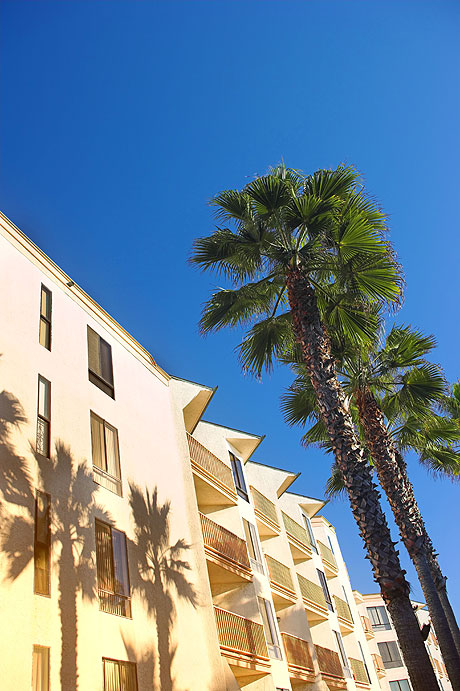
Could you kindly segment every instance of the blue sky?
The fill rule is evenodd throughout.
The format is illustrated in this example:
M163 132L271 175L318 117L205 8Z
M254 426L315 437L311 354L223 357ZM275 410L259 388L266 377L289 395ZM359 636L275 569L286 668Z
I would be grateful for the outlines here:
M459 64L460 4L444 0L423 1L183 2L28 2L3 0L0 6L1 111L0 208L153 354L161 366L175 375L220 387L206 415L209 419L267 436L253 459L304 473L292 489L321 497L331 461L319 452L299 447L300 432L283 424L278 397L291 378L281 370L259 383L241 374L233 352L241 334L223 333L203 339L196 330L202 303L218 280L193 270L186 262L194 238L210 233L215 225L207 200L222 188L240 187L283 157L287 165L309 171L347 161L362 170L369 190L381 203L390 217L391 236L404 267L407 283L405 304L396 319L437 335L439 346L434 355L452 381L459 377L458 357L460 122ZM446 575L452 600L460 616L458 535L460 486L432 478L410 457L410 476ZM353 585L364 591L376 590L347 502L335 501L324 512L336 526ZM421 597L415 574L401 549L415 597Z

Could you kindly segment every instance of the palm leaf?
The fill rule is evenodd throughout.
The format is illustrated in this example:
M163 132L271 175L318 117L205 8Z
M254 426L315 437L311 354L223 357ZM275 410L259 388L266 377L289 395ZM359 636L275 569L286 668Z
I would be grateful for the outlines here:
M272 316L255 324L248 333L243 341L236 349L239 354L239 359L244 371L259 377L264 369L269 372L273 369L274 363L281 356L292 349L294 340L290 313L285 313L278 316Z

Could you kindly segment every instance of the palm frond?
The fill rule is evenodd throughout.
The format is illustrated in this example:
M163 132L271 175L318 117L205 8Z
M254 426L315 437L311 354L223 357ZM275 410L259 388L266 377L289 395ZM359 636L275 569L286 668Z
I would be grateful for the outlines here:
M329 499L340 498L345 498L346 494L346 488L343 481L343 477L336 463L331 465L331 477L327 480L325 488L325 494Z
M269 372L273 369L274 363L278 358L292 349L294 342L291 314L285 313L278 316L272 316L258 322L249 331L243 341L236 349L239 354L239 359L242 367L245 372L254 374L256 377L260 377L263 370Z

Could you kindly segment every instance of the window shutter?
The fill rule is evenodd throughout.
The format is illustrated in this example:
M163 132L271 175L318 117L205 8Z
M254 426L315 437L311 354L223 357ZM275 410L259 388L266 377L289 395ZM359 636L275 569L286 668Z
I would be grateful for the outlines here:
M105 471L107 470L105 458L104 437L104 427L103 420L91 412L91 428L92 450L92 455L93 465Z
M96 520L96 556L97 568L98 588L107 591L114 592L114 580L112 556L112 539L110 526L101 523Z
M94 332L88 325L87 329L88 351L88 366L90 370L99 376L101 376L100 358L100 338L96 332Z
M118 449L118 437L117 430L106 423L104 424L105 431L105 440L107 471L110 475L120 480L119 450Z
M100 376L107 382L113 386L113 376L112 361L111 346L102 339L99 339L100 367Z
M114 568L114 591L119 594L129 598L130 592L127 559L127 555L125 534L115 529L112 529L113 556Z
M120 665L120 669L121 689L124 691L137 691L137 686L136 669L135 664L129 663L125 663Z

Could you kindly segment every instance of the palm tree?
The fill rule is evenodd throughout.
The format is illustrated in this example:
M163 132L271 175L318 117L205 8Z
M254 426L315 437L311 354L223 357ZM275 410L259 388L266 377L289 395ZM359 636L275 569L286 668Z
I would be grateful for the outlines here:
M169 526L170 502L158 503L158 492L156 487L152 494L147 490L143 492L134 484L130 484L130 504L134 521L135 543L130 550L136 555L139 578L139 582L133 586L140 591L146 605L155 616L157 633L160 687L164 691L173 691L173 682L171 671L175 651L171 646L171 630L174 618L174 600L170 592L171 586L175 589L179 597L196 607L198 596L184 574L191 569L189 564L182 556L190 547L183 539L179 539L171 546L170 541L170 530Z
M432 405L444 398L446 385L442 374L438 367L427 362L424 357L435 347L434 337L425 336L409 327L394 326L380 348L345 349L341 354L336 352L341 383L353 406L352 412L375 468L379 481L387 496L402 538L416 569L439 641L453 687L460 688L460 660L450 625L451 611L445 611L445 600L450 608L445 587L445 582L418 506L400 448L418 450L422 462L437 470L453 476L460 472L460 456L449 445L460 439L460 429L447 420L430 412ZM317 412L314 394L308 375L300 364L301 372L283 399L285 417L289 423L304 422L312 416L316 422L303 439L328 444L327 434ZM333 476L336 488L340 473L336 470Z
M350 504L383 597L392 616L412 683L416 689L437 689L437 684L409 598L409 585L404 576L366 459L359 442L343 391L339 383L325 323L334 324L335 328L357 342L372 335L376 320L372 311L376 304L397 302L401 291L401 277L385 235L385 218L376 205L361 189L357 172L353 168L341 166L335 171L320 170L309 177L281 166L247 184L242 190L226 190L213 199L219 221L233 223L233 228L219 228L209 236L195 241L192 262L221 274L231 282L233 288L217 290L205 305L200 323L203 333L227 326L251 325L240 347L240 358L244 369L260 376L263 369L270 369L277 358L297 341L318 401L318 406L349 496Z

